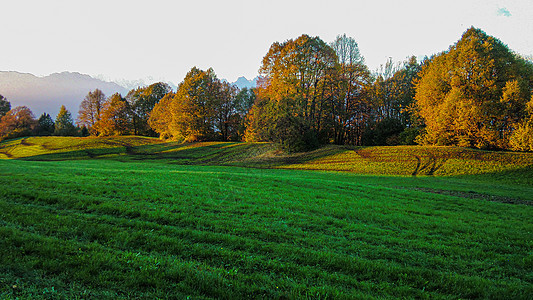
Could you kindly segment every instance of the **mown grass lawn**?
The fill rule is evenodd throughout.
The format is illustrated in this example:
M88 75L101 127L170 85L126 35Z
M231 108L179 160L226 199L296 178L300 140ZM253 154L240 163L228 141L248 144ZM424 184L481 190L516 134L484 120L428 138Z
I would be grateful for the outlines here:
M436 299L473 298L526 299L533 295L533 208L530 202L533 189L528 180L514 182L509 176L532 176L529 167L513 171L506 176L495 174L441 177L419 176L381 176L311 171L259 169L224 166L183 165L154 160L148 161L90 159L63 161L36 161L0 160L0 298L46 298L50 299L95 298L211 298L234 299L252 298L337 299L402 297Z

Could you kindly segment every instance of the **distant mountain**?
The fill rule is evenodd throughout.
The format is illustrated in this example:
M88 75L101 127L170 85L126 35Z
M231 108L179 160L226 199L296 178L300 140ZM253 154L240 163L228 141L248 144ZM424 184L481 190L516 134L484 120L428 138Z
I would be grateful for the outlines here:
M10 71L0 71L0 94L7 98L13 107L24 105L32 110L37 118L44 112L48 113L55 119L61 105L65 105L67 109L71 112L75 119L81 102L89 92L98 88L103 91L106 97L118 92L124 95L129 91L127 89L115 83L103 81L84 74L68 72L56 73L43 77L38 77L28 73L22 73Z
M244 77L239 77L233 84L237 86L240 89L247 87L245 88L255 88L257 85L258 77L253 78L255 79L249 80Z
M129 91L129 90L136 89L140 87L145 87L157 82L162 82L167 84L171 87L173 91L177 91L177 87L173 82L162 80L157 81L153 77L149 76L145 78L133 80L123 79L110 79L102 75L97 76L93 78L99 79L103 81L109 82L113 82L125 88Z

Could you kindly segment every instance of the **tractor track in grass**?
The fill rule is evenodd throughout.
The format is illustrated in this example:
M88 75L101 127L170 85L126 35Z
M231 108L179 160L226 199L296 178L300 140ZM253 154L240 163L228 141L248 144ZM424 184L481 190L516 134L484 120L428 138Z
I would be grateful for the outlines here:
M529 206L533 206L533 201L525 200L502 196L485 194L472 191L465 192L463 191L454 191L438 189L427 188L421 187L416 187L412 189L415 190L429 193L453 196L470 199L481 200L510 204L520 204Z

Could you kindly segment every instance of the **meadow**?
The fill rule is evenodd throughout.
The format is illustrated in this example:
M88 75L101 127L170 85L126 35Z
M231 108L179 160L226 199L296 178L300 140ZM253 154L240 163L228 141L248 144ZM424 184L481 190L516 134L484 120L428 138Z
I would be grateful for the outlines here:
M399 298L452 299L470 298L529 299L533 293L533 169L533 155L524 153L496 152L440 147L381 147L351 148L331 146L307 153L285 155L270 144L216 143L180 144L138 137L103 139L35 138L13 140L0 143L0 172L0 298L63 299L177 298L208 299L350 299Z

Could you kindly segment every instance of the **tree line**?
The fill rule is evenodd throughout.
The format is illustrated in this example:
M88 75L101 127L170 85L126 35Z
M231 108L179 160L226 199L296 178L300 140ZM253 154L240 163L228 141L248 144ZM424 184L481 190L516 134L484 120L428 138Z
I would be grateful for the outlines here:
M186 141L217 140L228 141L265 141L276 142L288 151L301 151L313 149L322 144L381 145L415 144L446 145L492 149L533 150L533 64L510 50L502 42L479 29L470 28L462 35L461 39L447 50L418 62L414 56L399 64L388 61L376 72L371 72L366 65L355 40L345 35L338 36L334 42L328 44L319 38L305 35L282 42L273 43L262 61L257 88L241 90L218 78L212 68L206 71L193 67L175 91L162 82L130 91L124 98L120 93L107 97L99 90L91 91L81 103L75 128L68 112L60 114L68 125L56 118L54 130L50 130L50 117L38 122L41 133L91 135L144 135ZM7 109L0 99L0 113L6 112L0 123L0 135L5 136L4 123L14 122L16 114L29 114L20 110L13 112ZM10 136L29 134L12 126Z
M31 135L42 136L50 135L63 136L89 136L132 135L157 136L148 124L148 118L154 105L164 96L171 91L170 85L163 83L156 83L146 87L141 87L132 90L124 97L118 93L112 95L108 97L99 89L89 92L80 104L78 118L74 120L71 113L62 105L55 121L49 114L43 113L37 120L28 107L22 106L11 109L11 105L7 99L0 95L0 138L6 139Z
M54 122L50 114L44 113L37 119L29 108L25 106L19 106L11 109L11 104L4 96L0 95L0 140L29 136L48 136L52 135L63 136L87 136L86 128L81 128L74 125L73 119L71 113L62 105Z

